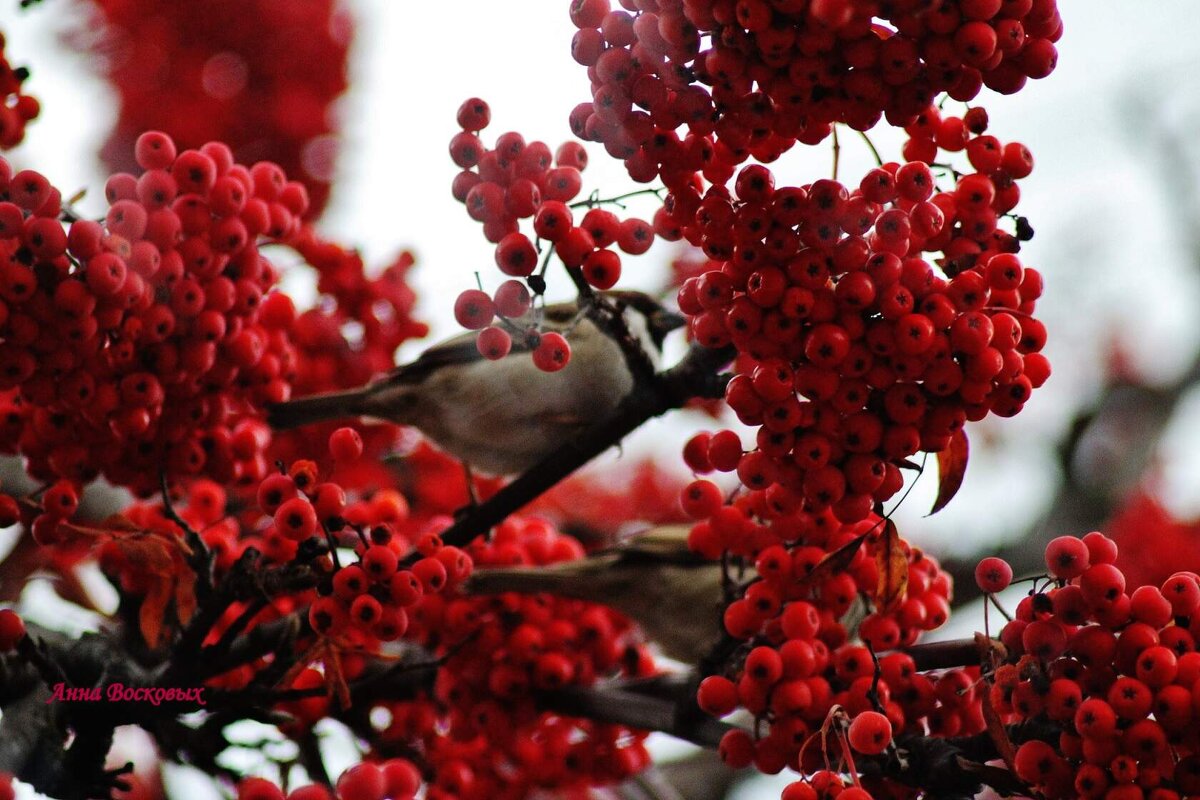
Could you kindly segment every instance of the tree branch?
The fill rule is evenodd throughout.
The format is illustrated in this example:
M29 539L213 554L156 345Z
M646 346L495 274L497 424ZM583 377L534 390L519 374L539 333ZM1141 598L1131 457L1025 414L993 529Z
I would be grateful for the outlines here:
M716 373L735 356L732 348L710 349L695 344L678 365L657 375L634 389L611 416L564 444L483 503L473 509L441 534L445 544L463 546L533 500L649 420L683 404L694 397L720 397L727 378Z
M723 735L736 727L711 717L695 717L682 713L680 704L673 700L659 698L621 688L605 687L565 687L557 690L543 690L535 693L535 698L541 708L559 713L646 730L663 732L703 747L714 748L718 746Z

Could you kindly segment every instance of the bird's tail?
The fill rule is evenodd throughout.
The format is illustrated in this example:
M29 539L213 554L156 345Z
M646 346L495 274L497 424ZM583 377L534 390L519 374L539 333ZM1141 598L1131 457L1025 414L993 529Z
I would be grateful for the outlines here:
M326 393L296 399L280 403L269 404L267 408L267 423L276 429L287 429L327 420L360 416L365 412L364 403L366 392L363 388L343 391Z

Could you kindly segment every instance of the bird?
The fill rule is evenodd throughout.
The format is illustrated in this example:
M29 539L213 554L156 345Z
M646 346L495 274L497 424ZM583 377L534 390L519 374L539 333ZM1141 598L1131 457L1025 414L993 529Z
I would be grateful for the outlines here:
M611 548L575 560L540 566L490 567L478 566L459 588L466 595L489 595L510 592L522 594L544 593L607 605L639 624L645 635L670 659L694 666L710 655L723 637L724 579L722 565L690 550L686 544L690 525L665 525L651 528Z
M541 329L564 333L572 354L566 366L555 372L544 372L534 365L530 337L514 336L510 354L491 362L478 351L475 332L464 333L428 348L413 362L401 365L380 379L360 388L314 395L267 405L267 422L279 430L331 419L368 417L417 428L438 447L463 462L468 468L496 476L515 475L527 470L572 437L612 412L634 387L635 380L621 346L575 303L561 303L534 310L512 326L526 330L540 319ZM598 294L596 300L619 310L629 331L656 368L666 335L687 321L644 292L611 291Z

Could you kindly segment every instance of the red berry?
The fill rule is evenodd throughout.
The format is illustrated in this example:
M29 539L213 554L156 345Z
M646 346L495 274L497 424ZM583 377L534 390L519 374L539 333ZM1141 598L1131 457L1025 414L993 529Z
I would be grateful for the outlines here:
M713 482L706 480L696 480L685 487L681 495L681 504L685 513L694 519L701 519L711 516L720 508L724 501L723 495L719 487Z
M237 800L284 800L284 793L280 788L268 780L258 777L249 777L242 780L237 787Z
M501 284L494 294L494 302L496 313L504 318L520 318L528 311L532 304L532 298L528 289L523 282L516 280L508 280Z
M329 437L329 450L335 462L350 463L358 460L363 455L363 442L361 437L355 429L347 427L337 428Z
M988 593L997 593L1007 588L1012 581L1013 573L1011 566L1004 560L996 557L988 557L981 560L978 564L975 571L975 579L981 590Z
M457 124L465 131L480 131L490 123L490 108L486 102L478 98L470 98L462 103L457 112Z
M886 750L892 739L892 728L891 723L885 715L874 711L863 711L854 718L849 728L848 735L850 744L856 751L866 754L878 754Z
M0 614L0 652L6 652L14 649L25 636L25 626L20 616L10 609L1 609Z
M316 514L310 501L306 497L298 496L285 501L278 507L273 516L275 527L284 536L294 541L301 541L308 538L317 532L318 522Z
M1045 558L1049 572L1055 577L1067 580L1080 576L1089 566L1089 558L1088 549L1083 541L1075 537L1065 536L1053 539L1046 547Z
M559 333L551 331L542 334L539 343L533 353L534 364L541 370L547 372L555 372L563 368L568 364L571 354L570 346L566 339Z
M507 356L511 349L512 343L511 335L504 329L492 326L484 329L477 335L476 344L479 353L489 360L498 360Z
M495 309L492 299L486 292L476 289L468 289L460 293L455 302L454 313L456 321L465 328L472 330L478 330L487 327L495 317Z
M531 275L538 266L538 256L537 251L533 244L525 234L518 232L513 232L505 235L499 242L495 251L495 260L501 271L508 275L521 277Z
M387 786L383 772L378 765L367 762L362 762L351 767L341 774L336 783L336 790L337 800L383 800Z
M713 675L706 678L700 683L697 693L697 702L701 709L707 713L717 717L724 716L732 712L737 707L737 689L735 684L726 677Z

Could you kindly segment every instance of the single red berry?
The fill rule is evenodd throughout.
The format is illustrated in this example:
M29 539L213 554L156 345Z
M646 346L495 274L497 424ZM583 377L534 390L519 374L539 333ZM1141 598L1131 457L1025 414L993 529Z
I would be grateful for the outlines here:
M307 497L297 496L284 501L278 508L273 516L275 527L284 536L294 541L302 541L317 533L318 521L316 513Z
M1062 536L1054 539L1046 546L1045 559L1049 572L1055 577L1067 580L1080 576L1089 566L1089 555L1087 546L1082 540L1071 536Z
M709 517L721 507L724 501L723 495L719 487L713 482L701 479L693 481L682 490L680 501L684 512L694 519L701 519Z
M504 358L511 351L512 343L511 335L504 329L493 326L482 329L477 336L476 345L479 353L489 360L498 360Z
M738 701L736 685L724 676L713 675L706 678L699 685L697 695L697 702L701 709L707 713L717 717L724 716L732 712L737 706Z
M7 494L0 494L0 528L7 528L19 522L21 517L19 505L16 500Z
M420 772L414 764L406 759L396 758L385 762L382 767L386 785L386 795L394 800L410 800L416 794L421 782Z
M457 124L465 131L480 131L490 123L490 108L486 102L478 98L470 98L462 103L457 112Z
M358 460L363 455L363 441L358 431L349 427L342 427L335 430L330 436L328 445L331 454L335 462L350 463Z
M273 473L260 482L257 492L257 502L263 513L273 515L282 503L296 496L298 492L295 482L290 476L279 473Z
M25 626L20 616L10 609L2 609L0 613L0 652L6 652L14 649L25 636Z
M995 557L988 557L981 560L978 564L975 571L975 577L977 584L982 591L989 593L995 593L1005 590L1010 584L1013 577L1012 567L1005 560Z
M552 331L541 334L539 343L533 353L534 364L541 370L547 372L555 372L565 367L570 361L571 351L569 343L561 334Z
M79 496L72 482L62 479L53 484L43 495L42 504L46 513L61 519L70 518L75 512L79 504Z
M491 298L486 292L478 289L468 289L460 293L455 302L454 313L456 321L465 328L472 330L477 330L487 327L492 321L495 315L495 308Z
M284 800L284 794L281 788L266 779L258 777L249 777L242 780L237 787L237 800Z
M398 561L396 553L387 545L375 544L366 549L361 560L361 565L365 572L371 576L372 580L378 582L388 580L396 572Z
M533 244L525 234L518 232L510 232L500 239L495 251L495 260L501 271L508 275L520 277L531 275L537 267L538 261L537 251ZM491 306L491 299L488 297L488 305Z
M341 774L336 783L336 794L338 800L383 800L387 786L383 772L378 765L367 762L362 762L351 767Z
M494 304L497 315L507 318L520 318L528 311L532 304L532 299L528 287L520 280L508 280L501 284L494 293Z
M854 718L849 727L848 736L850 744L856 751L866 754L878 754L883 752L892 741L892 728L891 723L885 715L874 711L863 711Z

